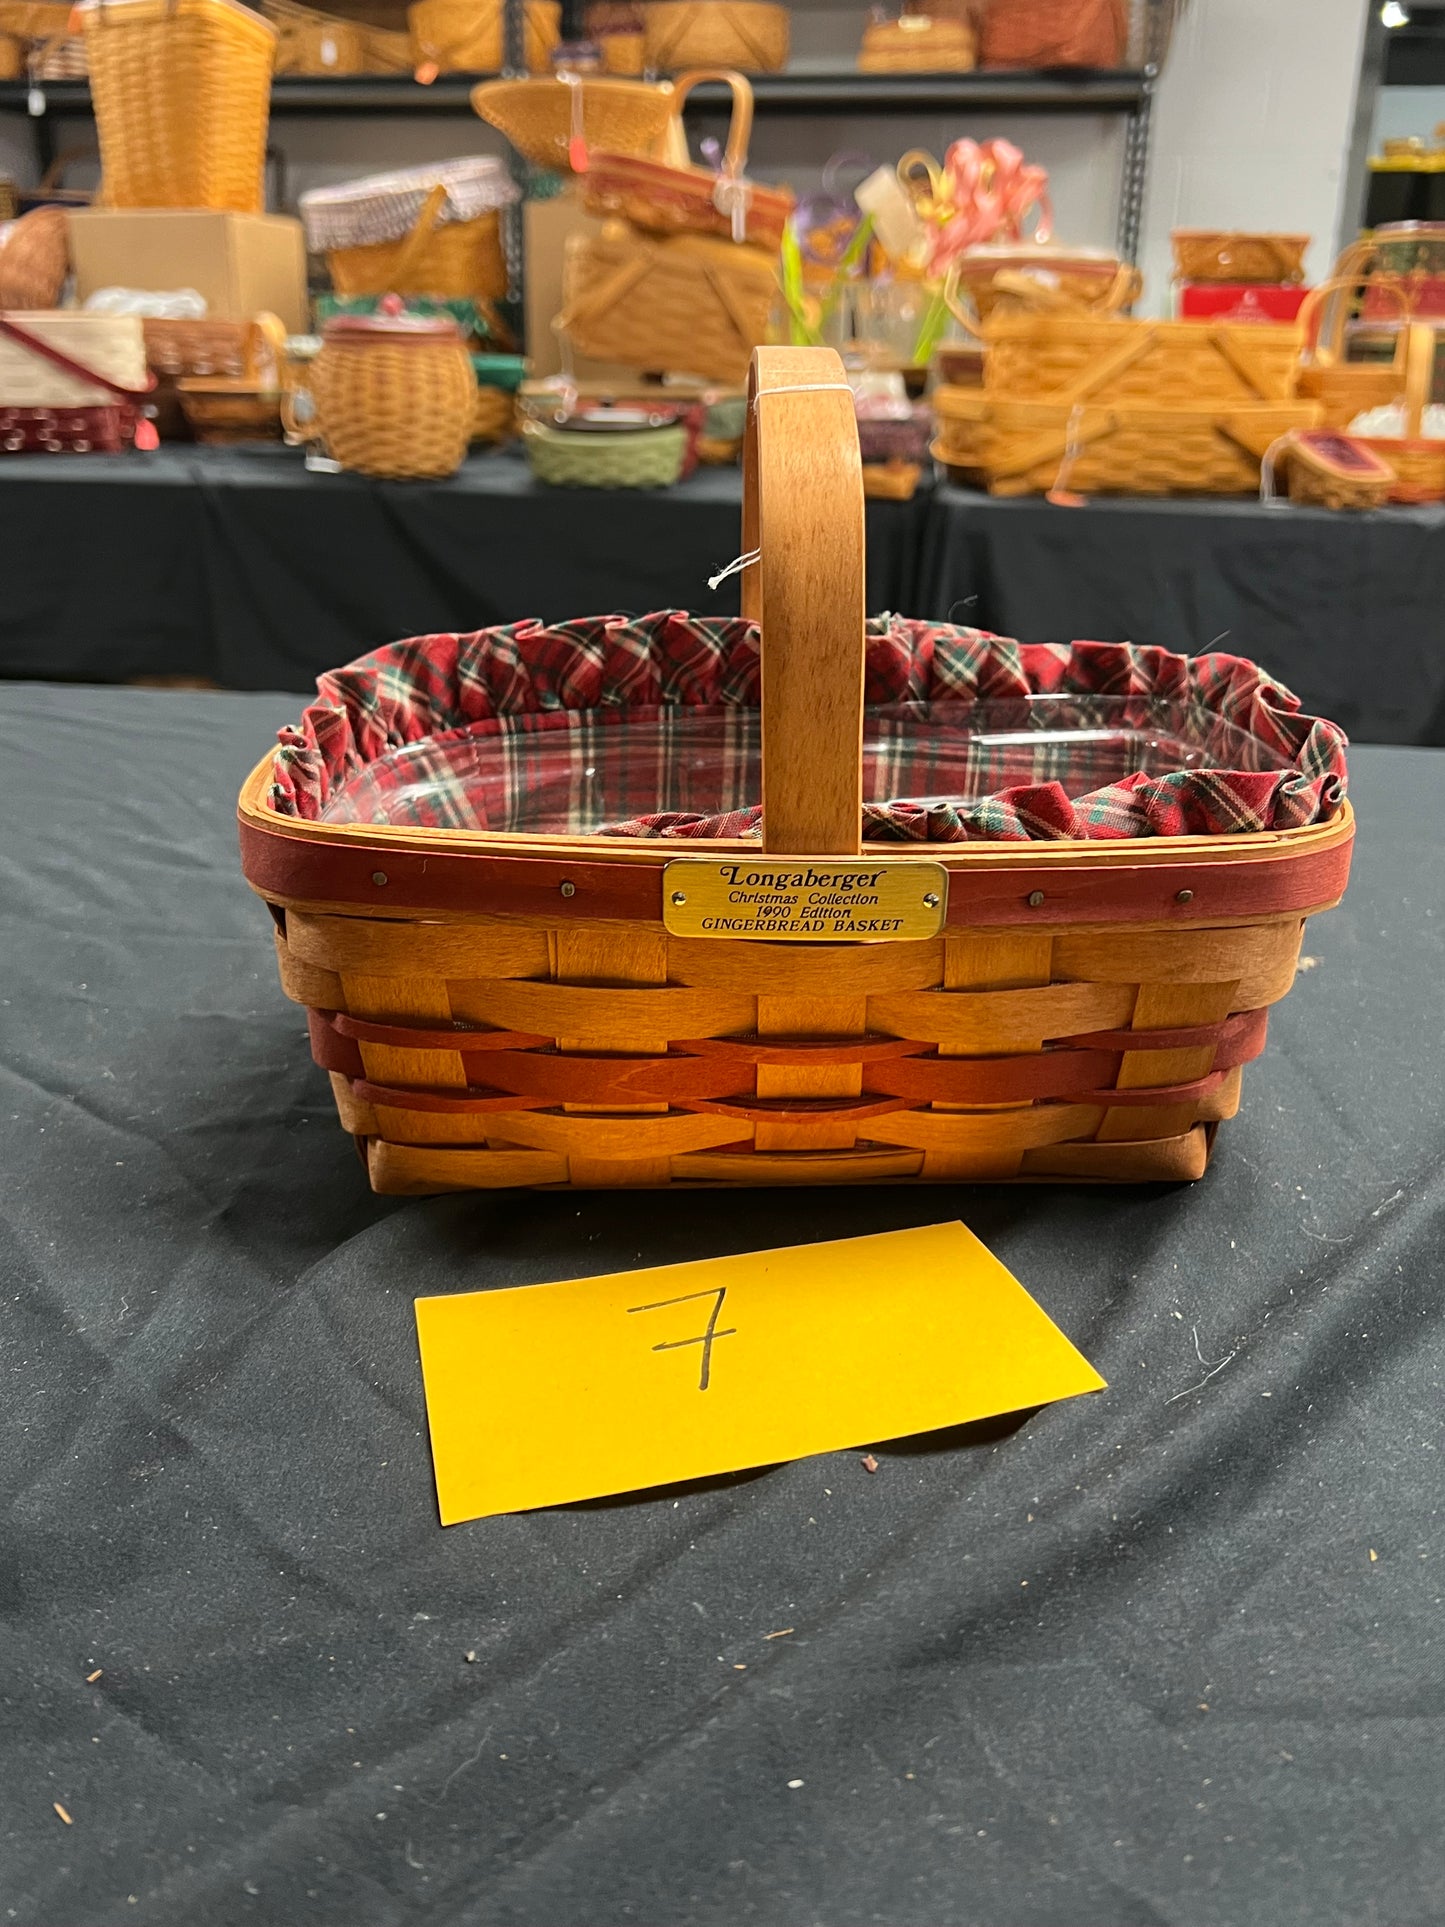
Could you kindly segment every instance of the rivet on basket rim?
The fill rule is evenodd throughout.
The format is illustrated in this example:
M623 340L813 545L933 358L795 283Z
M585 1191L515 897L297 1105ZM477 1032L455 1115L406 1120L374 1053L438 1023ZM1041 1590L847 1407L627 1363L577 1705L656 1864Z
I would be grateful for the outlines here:
M560 885L560 894L564 897L569 898L575 895L576 891L576 884L570 881L563 881Z
M1190 889L1186 888L1182 888L1176 892L1175 901L1182 905L1192 902L1194 898L1194 892Z
M387 873L378 869L372 873L372 879L373 884L379 887L387 885L388 881Z
M1040 890L1035 890L1029 893L1027 900L1029 907L1037 908L1043 905L1045 898L1044 893Z

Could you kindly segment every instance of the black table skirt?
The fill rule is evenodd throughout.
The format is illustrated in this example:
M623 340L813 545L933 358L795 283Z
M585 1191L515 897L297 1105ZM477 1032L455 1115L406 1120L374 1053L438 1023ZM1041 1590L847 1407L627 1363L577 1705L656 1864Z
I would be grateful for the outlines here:
M1439 835L1444 758L1417 750L1356 754L1360 848L1346 905L1309 928L1304 972L1199 1185L1171 1189L987 1188L373 1199L274 974L267 917L236 872L233 793L292 698L19 687L0 692L3 1183L0 1809L3 1917L26 1927L405 1927L877 1927L1433 1927L1445 1911L1439 1550L1441 1270L1445 1193L1445 859ZM876 1445L876 1474L847 1452L681 1489L442 1529L436 1523L411 1305L416 1294L532 1282L956 1218L980 1234L1107 1375L1109 1392L994 1426Z
M398 636L517 620L678 607L711 614L737 610L736 576L711 593L706 580L739 551L738 472L705 470L671 492L573 492L534 485L517 450L473 456L457 479L443 484L388 484L306 473L295 451L265 447L165 449L137 457L11 457L0 460L0 676L115 681L161 676L203 678L231 688L309 690L317 674ZM1445 744L1445 508L1394 509L1367 517L1232 501L1099 501L1072 511L1039 500L999 501L944 486L905 504L868 504L869 608L979 625L1026 640L1131 639L1196 653L1214 646L1252 657L1361 741Z

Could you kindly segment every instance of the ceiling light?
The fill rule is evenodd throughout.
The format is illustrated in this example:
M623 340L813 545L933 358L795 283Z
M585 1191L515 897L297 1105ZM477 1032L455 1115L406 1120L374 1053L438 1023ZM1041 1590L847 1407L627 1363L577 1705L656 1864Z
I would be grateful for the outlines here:
M1409 24L1410 16L1405 6L1398 0L1384 0L1380 14L1381 22L1386 29L1400 28Z

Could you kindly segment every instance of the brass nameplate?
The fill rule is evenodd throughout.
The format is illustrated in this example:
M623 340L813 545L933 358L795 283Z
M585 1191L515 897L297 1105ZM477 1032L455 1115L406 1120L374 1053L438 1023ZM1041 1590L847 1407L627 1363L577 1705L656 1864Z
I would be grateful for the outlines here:
M910 860L882 861L872 858L776 859L760 856L722 861L687 857L670 862L664 870L664 926L675 936L830 943L904 941L934 938L942 929L947 907L947 873L940 864Z

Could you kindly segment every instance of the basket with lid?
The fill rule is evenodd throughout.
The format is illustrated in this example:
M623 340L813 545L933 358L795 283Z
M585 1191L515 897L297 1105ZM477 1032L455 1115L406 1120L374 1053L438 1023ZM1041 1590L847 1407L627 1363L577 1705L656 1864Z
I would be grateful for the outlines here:
M476 156L429 164L304 193L299 203L309 249L325 254L332 283L340 296L394 293L494 301L506 293L507 277L500 235L499 210L519 197L503 163L494 157Z
M378 1190L409 1193L492 1186L1186 1178L1202 1172L1217 1123L1237 1108L1241 1066L1262 1049L1268 1008L1292 987L1305 916L1339 900L1354 828L1343 794L1343 738L1246 662L1109 645L1023 646L967 630L864 616L862 491L852 394L830 350L762 349L754 357L745 445L744 616L700 621L676 612L416 639L322 679L320 700L251 774L239 803L244 868L273 913L283 988L308 1009L312 1045Z
M282 423L293 440L320 439L339 466L385 479L438 479L453 474L465 458L476 414L476 381L466 343L451 319L404 314L397 297L388 297L376 316L340 315L325 323L320 351L310 365L308 382L315 420L303 424L297 406L301 375L289 363L284 373Z

